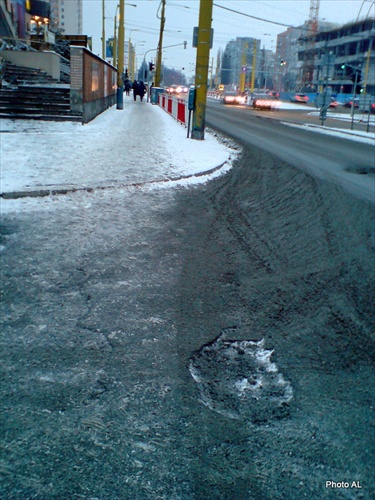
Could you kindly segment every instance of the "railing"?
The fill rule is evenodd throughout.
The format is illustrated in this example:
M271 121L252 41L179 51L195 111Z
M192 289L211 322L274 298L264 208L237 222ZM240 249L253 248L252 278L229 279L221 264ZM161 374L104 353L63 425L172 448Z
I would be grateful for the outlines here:
M70 66L70 60L67 59L60 55L60 80L63 82L70 82L70 74L71 73Z
M163 109L180 123L187 127L188 121L188 104L186 99L179 98L170 96L169 95L161 94L159 97L158 102L159 106Z

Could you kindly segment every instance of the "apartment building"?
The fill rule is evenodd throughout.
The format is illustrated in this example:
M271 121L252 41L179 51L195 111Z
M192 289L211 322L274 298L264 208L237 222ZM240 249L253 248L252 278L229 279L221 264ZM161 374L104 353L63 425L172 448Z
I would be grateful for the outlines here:
M83 13L82 0L50 0L51 8L51 21L53 26L62 30L67 35L73 35L82 34L83 26Z
M231 88L239 88L241 74L245 72L246 78L246 82L250 81L253 61L254 47L257 54L260 52L261 41L250 37L238 37L234 40L228 42L222 56L221 77L221 84ZM260 64L260 58L257 58L257 62L256 67L259 68Z

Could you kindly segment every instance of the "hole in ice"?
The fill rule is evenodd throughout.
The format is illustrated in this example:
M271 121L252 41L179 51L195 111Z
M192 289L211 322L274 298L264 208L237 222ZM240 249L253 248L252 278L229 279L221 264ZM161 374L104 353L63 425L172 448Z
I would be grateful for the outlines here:
M288 405L293 397L293 391L290 382L286 381L274 362L271 361L273 351L264 348L264 339L259 341L237 340L226 340L223 334L209 344L205 345L191 357L189 365L190 372L198 387L201 402L212 410L230 418L247 420L256 423L288 415Z

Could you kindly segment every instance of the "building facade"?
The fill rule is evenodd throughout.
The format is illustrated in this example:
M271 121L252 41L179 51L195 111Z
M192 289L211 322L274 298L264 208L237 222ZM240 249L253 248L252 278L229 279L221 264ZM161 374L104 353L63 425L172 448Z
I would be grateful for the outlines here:
M82 34L83 28L83 11L82 0L50 0L51 8L51 22L54 27L63 31L64 34L69 35L75 35Z
M54 43L53 34L57 29L66 35L81 35L83 30L82 15L82 0L0 0L0 37L4 38L9 44L21 42L30 43L30 37L43 36L45 42Z
M260 52L261 41L250 37L237 37L236 40L232 40L227 44L222 56L221 75L221 83L228 88L237 90L240 86L241 75L244 75L246 83L245 86L249 86L252 76L253 56L255 51L256 55ZM256 56L256 69L257 70L260 65L260 58Z
M294 28L289 28L284 32L277 36L277 40L274 75L275 89L279 91L294 91L297 85L297 82L300 71L300 65L298 59L298 54L297 49L298 41L301 35L302 26Z
M353 89L353 82L357 73L357 84L366 90L367 94L375 95L375 18L368 18L331 29L318 32L315 39L314 48L314 70L312 84L313 91L321 91L324 87L329 87L333 93L351 93ZM306 55L307 39L301 39L298 51L298 57L301 69ZM299 82L302 77L299 73Z

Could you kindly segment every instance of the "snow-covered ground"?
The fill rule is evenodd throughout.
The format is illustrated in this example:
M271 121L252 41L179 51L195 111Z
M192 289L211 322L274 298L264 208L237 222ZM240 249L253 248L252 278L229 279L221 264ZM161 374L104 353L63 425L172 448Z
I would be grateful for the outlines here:
M175 121L158 107L127 100L123 111L111 108L86 125L70 122L48 122L28 120L19 121L3 120L1 126L1 192L5 192L35 189L43 187L102 187L114 185L150 182L190 176L210 170L222 165L229 166L235 152L229 144L224 144L211 134L206 132L204 141L197 141L186 138L186 129Z
M164 187L204 182L229 170L238 151L233 143L206 130L204 142L188 139L186 128L179 124L159 107L134 101L130 97L124 101L124 111L112 107L84 126L71 122L48 122L28 120L2 120L0 140L0 183L1 193L33 192L39 190L77 190L145 185ZM342 136L352 140L373 142L373 133L336 129L308 125L311 131ZM20 204L19 200L1 199L1 211L17 210ZM301 109L300 104L282 103L283 109ZM24 197L22 207L27 202ZM337 114L340 118L347 115ZM41 200L33 200L34 204ZM287 124L291 126L304 126Z
M339 128L331 127L325 127L317 125L309 124L303 124L305 125L290 123L292 122L282 122L288 126L298 128L303 128L314 132L333 136L350 139L369 144L375 144L375 139L374 132L368 132L353 130L344 130Z

